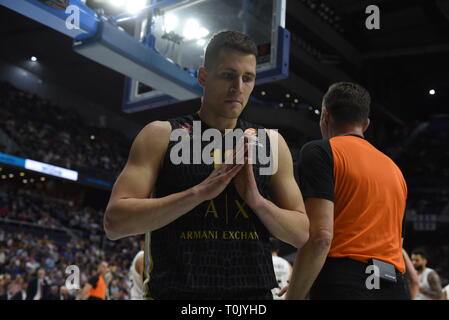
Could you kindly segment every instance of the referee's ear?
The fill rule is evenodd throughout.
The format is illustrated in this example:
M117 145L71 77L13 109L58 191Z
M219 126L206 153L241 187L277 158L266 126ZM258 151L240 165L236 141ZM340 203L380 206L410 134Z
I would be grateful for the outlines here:
M363 125L363 132L365 132L368 128L370 124L370 120L368 117Z
M206 84L207 71L206 67L203 66L198 69L198 81L201 87L204 88Z

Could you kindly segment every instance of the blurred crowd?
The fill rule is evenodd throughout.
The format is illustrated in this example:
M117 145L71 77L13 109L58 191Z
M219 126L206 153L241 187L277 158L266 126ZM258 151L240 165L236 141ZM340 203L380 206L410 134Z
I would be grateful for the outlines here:
M448 146L449 136L449 119L444 119L430 121L403 152L399 159L398 164L403 171L407 181L409 189L409 201L408 206L415 209L418 214L432 214L437 215L442 214L444 210L449 205L449 150Z
M9 188L0 192L0 299L20 299L25 296L30 282L35 281L39 269L45 273L45 282L48 287L46 299L59 299L64 296L68 299L75 299L81 292L74 290L68 290L65 286L66 276L65 271L68 266L75 265L80 268L81 289L86 283L97 271L97 267L101 261L107 261L109 265L109 272L105 277L108 281L108 298L116 300L129 299L128 271L133 258L140 249L139 241L136 237L132 237L112 242L105 237L102 228L103 213L91 207L76 207L72 202L43 196L31 189L17 189ZM52 232L54 228L62 228L66 234L64 238L53 236ZM19 224L18 228L14 228L14 224ZM19 225L24 222L28 224Z
M0 127L6 134L21 149L14 152L14 155L76 170L83 169L91 170L93 168L105 174L116 176L123 167L126 160L130 143L123 134L115 130L105 128L89 127L82 118L73 110L56 106L49 101L32 94L23 92L5 83L0 82Z
M429 251L429 262L432 268L439 274L441 281L443 287L449 285L449 245L441 245L439 246L428 246L427 250Z
M29 287L40 273L44 273L45 285L45 296L41 299L56 300L77 299L81 290L67 289L66 280L70 273L66 273L67 266L78 265L80 272L80 289L82 289L89 279L96 274L98 264L103 260L109 262L109 270L105 278L107 285L107 298L113 300L125 300L129 299L128 271L133 257L138 251L138 241L134 238L130 238L101 247L89 240L73 239L66 243L62 243L52 240L47 236L40 238L31 233L23 232L10 232L0 229L0 300L20 300L31 299Z

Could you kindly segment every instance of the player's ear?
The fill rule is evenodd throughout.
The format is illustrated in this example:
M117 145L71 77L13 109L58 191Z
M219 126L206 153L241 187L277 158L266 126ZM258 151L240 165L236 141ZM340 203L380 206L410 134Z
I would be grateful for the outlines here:
M198 81L200 85L200 86L204 88L206 84L207 71L206 67L203 66L198 69Z

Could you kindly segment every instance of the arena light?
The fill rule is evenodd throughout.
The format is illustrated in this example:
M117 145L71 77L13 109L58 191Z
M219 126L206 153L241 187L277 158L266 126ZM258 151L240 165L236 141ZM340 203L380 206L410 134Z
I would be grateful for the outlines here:
M430 96L431 95L435 95L436 94L436 90L432 89L429 91Z
M195 19L188 19L184 27L183 34L183 36L188 40L192 40L198 37L197 36L200 26L199 22Z
M170 33L170 32L175 30L179 23L179 21L178 17L172 14L168 14L164 16L164 30L166 33Z
M32 160L26 158L25 163L25 168L33 171L42 173L62 178L74 181L78 181L78 172L76 171L71 170L52 165Z
M201 47L202 47L206 44L206 40L205 39L201 39L197 41L197 45Z
M146 7L147 3L147 0L128 0L126 3L126 10L130 13L134 14L139 12L141 10Z
M37 62L38 58L37 60L37 57L33 56L29 59L33 62Z
M194 19L188 19L184 26L183 35L187 40L191 40L195 39L200 40L206 37L211 33L208 29L201 26L198 20Z
M203 27L200 27L197 34L197 38L203 38L207 37L210 33L211 32L207 29Z
M125 5L126 1L124 0L112 0L110 1L113 6L119 8L123 7Z

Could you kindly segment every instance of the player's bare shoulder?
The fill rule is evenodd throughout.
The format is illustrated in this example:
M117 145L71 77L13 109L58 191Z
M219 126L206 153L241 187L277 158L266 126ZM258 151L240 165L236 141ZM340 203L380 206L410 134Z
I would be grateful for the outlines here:
M142 136L145 142L150 142L158 144L168 144L171 132L171 125L169 121L154 121L147 124L141 131L138 136Z
M169 121L154 121L147 124L138 134L133 143L129 157L129 162L134 163L138 163L142 161L146 161L153 159L161 160L163 158L168 147L171 131L171 126Z

